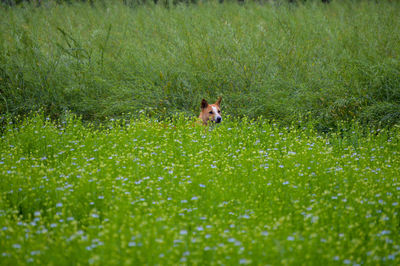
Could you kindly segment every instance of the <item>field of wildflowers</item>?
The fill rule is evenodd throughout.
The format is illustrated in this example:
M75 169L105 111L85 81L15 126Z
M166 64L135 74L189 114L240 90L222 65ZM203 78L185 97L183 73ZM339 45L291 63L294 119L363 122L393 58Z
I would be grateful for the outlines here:
M138 117L129 121L114 120L100 126L84 125L81 119L71 116L56 124L39 114L20 120L0 119L3 125L0 147L0 265L7 265L136 264L307 264L394 265L400 262L399 208L400 196L399 170L400 136L398 128L388 131L366 131L356 126L327 136L316 133L311 125L283 127L262 120L254 121L227 119L218 127L205 128L179 116L165 123Z

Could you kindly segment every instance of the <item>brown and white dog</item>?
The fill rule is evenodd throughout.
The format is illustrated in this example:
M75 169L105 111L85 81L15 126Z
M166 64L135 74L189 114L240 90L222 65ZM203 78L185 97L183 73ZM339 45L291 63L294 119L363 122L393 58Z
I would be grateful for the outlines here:
M215 122L216 123L220 123L222 120L220 108L220 104L223 97L219 97L216 103L211 105L204 99L202 99L201 106L201 112L199 116L199 117L202 121L203 125L207 125L209 121Z

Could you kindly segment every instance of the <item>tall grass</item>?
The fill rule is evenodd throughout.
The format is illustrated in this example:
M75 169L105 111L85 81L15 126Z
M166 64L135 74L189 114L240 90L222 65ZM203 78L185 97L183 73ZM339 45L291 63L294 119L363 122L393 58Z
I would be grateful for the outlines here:
M256 122L226 119L222 125L209 130L181 118L161 123L144 118L109 122L99 128L84 126L80 119L69 117L58 125L39 115L15 122L7 121L0 144L0 265L23 265L32 263L36 265L107 264L181 264L222 265L252 264L335 265L341 264L360 265L398 265L400 253L399 216L399 155L400 135L398 130L365 133L357 126L342 135L320 136L310 125L300 129L297 125L283 128L263 120Z
M213 3L190 5L179 5L168 9L158 6L145 6L130 8L118 3L91 6L87 4L55 5L49 1L38 8L27 6L11 8L0 7L0 107L2 113L22 114L41 108L55 118L68 109L88 119L103 120L106 116L123 117L128 113L144 112L152 116L167 117L176 112L197 114L201 98L215 99L219 95L223 96L224 110L234 116L264 117L288 122L305 115L318 121L321 129L333 127L338 120L357 120L375 125L392 125L399 122L400 116L400 16L400 4L395 1L334 1L328 5L313 1L292 5L280 2L260 4L250 3L243 6L232 3L221 4Z

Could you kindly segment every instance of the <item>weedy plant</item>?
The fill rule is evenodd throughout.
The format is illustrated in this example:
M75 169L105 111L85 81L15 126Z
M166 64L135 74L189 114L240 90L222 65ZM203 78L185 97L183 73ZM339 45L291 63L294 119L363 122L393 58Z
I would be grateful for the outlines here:
M194 116L202 99L224 95L224 110L234 116L265 117L290 124L303 114L310 112L322 131L334 126L338 120L354 120L378 126L393 125L400 122L400 59L400 5L398 1L344 1L336 0L327 5L317 1L300 1L296 4L289 4L285 1L272 1L262 4L250 3L243 5L231 3L219 4L215 2L205 4L172 6L168 9L160 6L138 6L130 8L116 1L95 5L77 3L61 5L43 1L42 7L27 6L10 8L0 7L0 111L15 114L22 114L42 108L51 116L56 118L67 109L89 120L103 120L107 117L127 117L123 114L145 111L154 117L168 117L178 111Z
M67 265L76 264L294 264L320 265L325 264L380 264L397 265L400 260L399 212L400 190L399 129L365 132L358 126L327 136L319 135L310 125L282 127L264 120L253 121L225 118L224 123L215 127L198 126L182 117L174 117L170 121L160 122L146 118L110 121L99 126L84 125L82 121L71 114L57 124L40 114L12 121L2 117L4 126L0 146L0 261L2 265L47 264Z

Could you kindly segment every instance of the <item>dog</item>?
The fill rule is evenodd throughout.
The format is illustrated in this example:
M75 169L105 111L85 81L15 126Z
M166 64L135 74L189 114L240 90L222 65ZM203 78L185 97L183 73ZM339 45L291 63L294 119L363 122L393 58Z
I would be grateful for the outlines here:
M222 121L220 106L221 101L223 97L219 97L216 103L210 105L205 99L202 99L201 104L201 111L199 117L199 118L203 125L207 125L209 121L216 123L221 123Z

